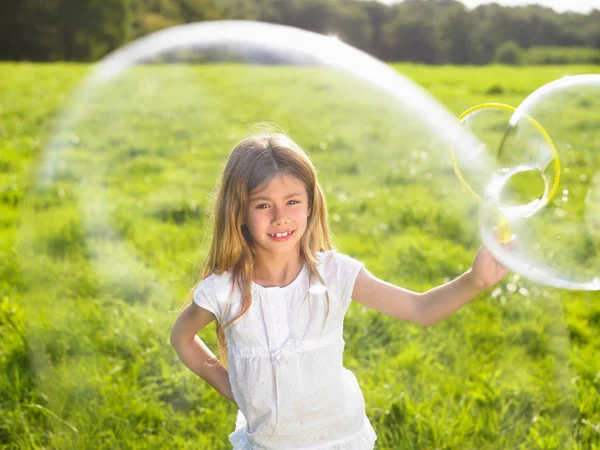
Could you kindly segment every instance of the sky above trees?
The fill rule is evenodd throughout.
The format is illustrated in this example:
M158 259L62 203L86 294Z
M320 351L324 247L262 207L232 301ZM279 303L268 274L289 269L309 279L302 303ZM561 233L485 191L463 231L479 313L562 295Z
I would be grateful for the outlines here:
M596 0L460 0L471 9L481 4L497 3L503 6L524 6L530 4L536 4L542 6L549 7L559 12L570 11L575 11L584 13L588 13L595 7L596 9L600 9L600 1ZM403 0L379 0L388 4L397 3Z

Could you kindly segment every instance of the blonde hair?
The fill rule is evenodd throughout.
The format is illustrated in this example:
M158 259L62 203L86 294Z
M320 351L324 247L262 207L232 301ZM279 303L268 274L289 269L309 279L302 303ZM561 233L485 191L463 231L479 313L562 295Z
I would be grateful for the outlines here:
M236 321L250 308L252 301L251 291L254 260L251 235L242 225L248 206L248 194L277 175L283 173L293 176L303 183L306 189L310 214L305 232L300 241L300 258L309 270L311 281L316 277L324 284L323 280L317 270L317 252L333 249L330 239L325 197L318 183L316 171L306 153L286 135L278 133L254 135L242 140L232 151L220 180L215 189L212 243L201 269L200 281L215 273L231 272L232 276L231 295L237 285L241 293L242 301L241 311L235 318L224 324L216 323L218 360L227 368L228 351L224 330ZM327 310L325 321L329 311L329 297L327 294ZM195 288L190 292L192 296Z

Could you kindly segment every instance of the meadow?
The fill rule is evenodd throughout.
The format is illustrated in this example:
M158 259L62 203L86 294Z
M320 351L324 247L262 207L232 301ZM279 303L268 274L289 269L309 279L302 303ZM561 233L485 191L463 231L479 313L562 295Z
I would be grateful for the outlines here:
M235 421L236 407L184 367L169 344L169 330L195 281L210 239L210 192L234 143L270 123L285 129L312 157L327 197L334 243L340 250L361 260L374 275L409 289L425 291L468 270L480 242L477 224L479 204L457 181L448 158L448 143L402 105L369 87L330 73L307 74L308 69L227 65L189 67L182 71L142 68L120 82L95 91L70 105L71 95L91 69L87 64L1 64L0 69L0 377L0 449L134 449L175 448L226 449ZM353 303L345 320L344 366L356 374L365 398L368 415L378 435L376 449L600 449L600 296L597 292L571 291L542 286L511 272L497 287L488 290L455 314L430 328L400 321ZM428 66L397 64L392 67L422 86L456 116L475 104L492 101L516 105L539 86L568 74L600 73L599 66L487 67ZM589 137L600 146L600 130L597 126L573 135L575 141ZM215 333L212 324L199 335L216 354ZM598 156L587 159L598 168Z

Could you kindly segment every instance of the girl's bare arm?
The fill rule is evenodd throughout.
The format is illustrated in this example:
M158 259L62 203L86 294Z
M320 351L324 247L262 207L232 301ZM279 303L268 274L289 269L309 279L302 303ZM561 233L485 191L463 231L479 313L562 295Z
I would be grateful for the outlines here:
M456 279L421 294L410 291L378 279L363 268L360 272L355 282L352 298L368 307L397 318L419 323L423 325L432 325L447 317L475 298L479 293L499 282L507 273L508 269L500 264L485 247L481 247L477 253L472 267ZM517 245L508 242L506 246Z
M227 369L219 362L211 351L197 335L203 328L216 319L213 313L191 302L179 315L171 331L170 342L183 362L190 370L210 384L223 396L235 403L232 392Z
M363 268L356 279L352 298L365 306L390 316L428 326L436 323L459 309L471 300L484 289L473 275L471 270L452 281L423 293L417 293L397 286L379 279Z

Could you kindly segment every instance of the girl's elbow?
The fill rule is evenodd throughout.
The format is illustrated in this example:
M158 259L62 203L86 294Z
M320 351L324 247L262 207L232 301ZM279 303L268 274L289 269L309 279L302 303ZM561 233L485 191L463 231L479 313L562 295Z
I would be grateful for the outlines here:
M181 329L175 326L171 331L170 336L170 342L171 346L177 350L178 352L181 347L193 342L196 335L188 333L186 329Z
M422 294L417 294L414 299L412 311L413 322L423 326L431 326L436 324L439 321L429 313L428 309L424 307L424 303L422 298Z
M439 322L438 320L428 319L429 318L424 318L417 322L421 325L427 327L435 325Z
M177 327L173 327L170 334L170 342L171 346L177 350L177 349L180 345L182 341L182 337L180 332L175 328Z
M176 348L177 344L177 339L175 334L171 330L170 337L170 345L175 348Z

